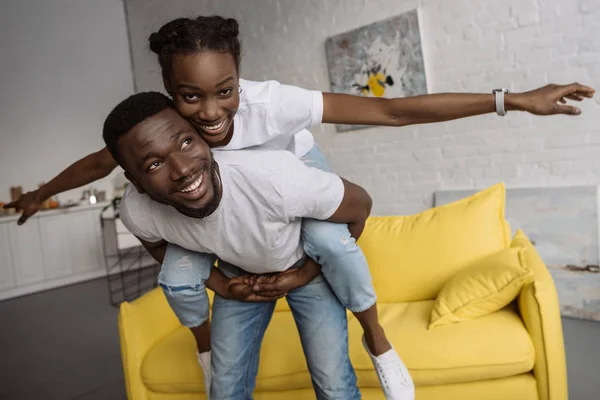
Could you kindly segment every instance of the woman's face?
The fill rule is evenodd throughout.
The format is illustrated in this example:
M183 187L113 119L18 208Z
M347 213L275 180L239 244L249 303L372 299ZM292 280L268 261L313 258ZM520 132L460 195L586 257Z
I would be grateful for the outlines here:
M194 127L211 147L227 144L233 133L233 118L239 107L239 80L233 56L227 53L211 52L196 52L185 55L175 55L173 58L171 74L168 90L172 96L177 109Z

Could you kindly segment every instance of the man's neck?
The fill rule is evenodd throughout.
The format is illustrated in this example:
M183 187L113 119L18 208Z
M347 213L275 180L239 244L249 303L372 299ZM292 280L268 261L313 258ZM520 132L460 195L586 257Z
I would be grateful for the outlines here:
M215 193L213 201L206 207L207 211L206 215L200 218L205 218L213 214L218 208L220 204L222 197L223 190L222 186L222 182L218 163L214 160L213 171L213 177L211 177Z

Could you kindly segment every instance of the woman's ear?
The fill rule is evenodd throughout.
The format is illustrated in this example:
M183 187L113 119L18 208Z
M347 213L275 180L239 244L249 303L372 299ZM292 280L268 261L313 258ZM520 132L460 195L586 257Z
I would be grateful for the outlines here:
M166 91L171 98L173 97L173 91L172 91L170 78L164 71L162 74L163 80L163 84Z

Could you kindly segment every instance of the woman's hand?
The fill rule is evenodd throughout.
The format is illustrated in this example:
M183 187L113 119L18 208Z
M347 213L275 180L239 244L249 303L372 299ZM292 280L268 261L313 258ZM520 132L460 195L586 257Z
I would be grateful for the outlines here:
M273 296L282 297L293 290L306 285L311 282L314 278L320 274L322 267L310 258L307 258L303 265L298 268L291 268L285 271L279 273L263 275L255 275L246 277L244 282L251 287L256 295L263 296Z
M507 94L505 98L506 106L508 110L515 110L526 111L536 115L553 115L558 114L577 115L581 114L581 110L575 106L566 105L566 100L581 101L585 98L592 98L595 92L592 88L577 83L573 83L568 85L562 85L550 84L540 88L523 93Z
M21 216L17 222L19 226L26 222L26 220L37 212L38 212L42 204L45 199L40 199L37 191L31 191L21 195L20 198L13 202L7 204L2 208L6 209L13 208L17 210L22 212Z
M283 297L287 295L290 291L307 284L299 273L298 268L293 268L280 273L265 275L257 275L246 277L245 282L257 296L269 296Z
M225 291L222 297L232 300L235 300L247 302L267 302L274 301L285 296L286 293L259 293L255 292L251 282L253 278L241 276L228 279Z

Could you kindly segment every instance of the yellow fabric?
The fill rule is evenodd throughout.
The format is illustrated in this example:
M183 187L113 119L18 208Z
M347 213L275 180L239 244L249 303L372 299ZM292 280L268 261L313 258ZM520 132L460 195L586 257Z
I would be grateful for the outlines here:
M506 308L498 312L479 319L446 327L445 329L427 330L429 319L434 301L428 301L379 305L380 320L392 344L406 364L417 386L424 386L466 382L475 380L500 378L532 371L534 359L534 352L531 340L517 313L512 308ZM362 330L355 318L351 318L349 326L350 356L359 380L360 387L378 387L378 381L370 360L360 344Z
M415 216L370 218L359 243L367 255L379 296L380 319L390 339L408 366L417 386L416 393L419 400L448 399L476 400L532 399L555 400L566 400L566 372L559 311L555 288L549 273L533 247L521 232L514 238L513 246L522 248L525 262L535 275L535 281L524 286L518 301L494 313L475 319L433 330L428 329L435 298L447 281L468 265L509 247L510 238L508 225L504 219L504 186L497 185L466 199ZM123 303L119 316L119 330L127 393L129 400L205 399L200 369L195 361L193 336L179 324L159 288L131 303ZM263 341L255 400L291 399L315 399L296 328L285 301L280 301ZM362 395L365 400L384 400L371 363L360 342L362 330L350 312L349 335L350 355L356 370Z
M558 298L553 279L533 245L523 232L518 230L510 246L523 248L526 265L535 273L535 282L524 287L518 302L520 312L534 343L536 355L534 373L537 379L539 396L540 400L566 400L568 395L565 354Z
M534 352L530 337L517 313L509 307L479 319L433 331L426 330L434 301L423 301L398 304L384 304L379 307L381 322L391 341L409 368L417 386L458 383L484 379L497 379L529 372L533 368ZM260 356L261 361L256 386L257 392L311 388L311 382L292 314L288 312L275 313L266 333ZM199 392L203 391L202 375L194 356L194 340L188 330L182 327L157 343L148 353L142 367L142 376L147 388L155 392L180 393ZM349 333L350 355L361 387L379 388L379 384L371 362L361 343L362 329L356 319L351 317L349 321Z
M525 266L523 250L517 247L513 247L496 253L467 267L458 273L445 284L437 298L431 316L431 321L429 329L464 321L479 318L497 311L504 307L516 298L524 285L532 282L534 278L534 273Z
M140 372L142 362L151 348L160 340L176 330L180 327L180 323L169 306L161 289L155 289L130 303L126 302L121 303L118 324L127 395L129 399L147 400L147 390L142 380Z
M142 364L141 369L142 378L147 388L156 392L178 393L195 392L205 392L202 370L199 365L196 354L197 347L193 336L190 330L182 326L168 336L162 339L149 351Z
M522 374L514 377L457 384L419 387L416 388L416 399L421 400L459 399L464 400L505 400L509 399L528 400L538 400L536 389L536 382L533 374ZM315 400L315 395L313 389L300 389L287 391L265 392L257 392L253 395L255 400ZM148 392L148 400L206 400L205 394L196 393L181 393L177 394ZM380 389L370 388L361 388L362 400L386 400Z
M372 273L373 283L380 303L431 300L435 299L445 282L463 268L477 260L509 247L510 237L504 216L505 200L505 189L503 184L498 184L467 198L411 216L371 217L367 222L364 232L358 242L366 256Z
M474 382L446 385L416 387L416 400L538 400L536 389L536 384L534 376L530 374L524 374L508 378L492 380L482 380ZM369 391L360 391L364 394L362 399L384 399L384 397L368 397ZM306 397L303 399L308 399L312 397Z

